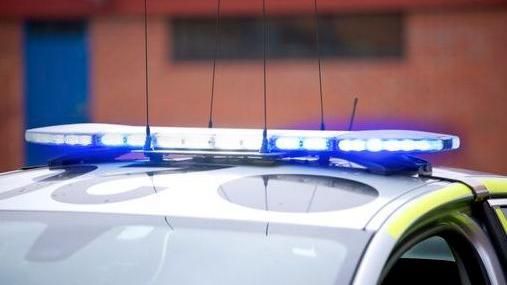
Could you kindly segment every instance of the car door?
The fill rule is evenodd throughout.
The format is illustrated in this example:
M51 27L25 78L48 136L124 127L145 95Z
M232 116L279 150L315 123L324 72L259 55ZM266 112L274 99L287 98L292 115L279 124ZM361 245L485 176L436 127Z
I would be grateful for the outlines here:
M353 284L380 284L384 285L407 284L506 284L505 278L496 245L491 238L490 227L485 225L484 209L490 209L487 200L478 201L471 195L471 191L464 184L455 183L443 189L431 193L427 193L405 204L394 213L376 233L364 255Z
M475 222L473 218L462 212L438 218L405 237L395 248L385 266L378 284L386 285L409 284L454 284L458 285L467 284L479 285L484 284L502 284L503 280L498 280L496 275L491 268L491 264L499 264L492 256L494 252L479 224Z

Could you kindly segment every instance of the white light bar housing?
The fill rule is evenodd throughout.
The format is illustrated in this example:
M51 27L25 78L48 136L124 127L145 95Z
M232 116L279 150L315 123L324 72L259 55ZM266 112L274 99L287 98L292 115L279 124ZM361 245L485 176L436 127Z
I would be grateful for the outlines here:
M458 149L460 142L457 136L424 132L399 130L347 131L286 130L269 130L267 132L267 152L322 154L345 153L427 153ZM202 128L151 127L151 149L156 150L182 150L218 152L222 151L259 152L263 142L262 129ZM107 124L94 124L88 123L45 127L27 130L25 136L26 142L48 145L76 147L99 148L121 148L142 150L146 141L145 127Z

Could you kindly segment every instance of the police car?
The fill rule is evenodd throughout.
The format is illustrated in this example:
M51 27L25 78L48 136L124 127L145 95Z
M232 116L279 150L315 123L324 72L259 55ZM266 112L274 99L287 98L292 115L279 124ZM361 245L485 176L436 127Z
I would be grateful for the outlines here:
M67 150L68 154L49 162L47 166L0 174L0 284L379 284L506 284L507 252L507 177L460 170L435 168L416 155L459 149L459 138L451 135L409 131L319 131L273 130L237 129L153 127L147 137L143 127L97 124L78 124L31 129L26 132L27 142L54 146Z

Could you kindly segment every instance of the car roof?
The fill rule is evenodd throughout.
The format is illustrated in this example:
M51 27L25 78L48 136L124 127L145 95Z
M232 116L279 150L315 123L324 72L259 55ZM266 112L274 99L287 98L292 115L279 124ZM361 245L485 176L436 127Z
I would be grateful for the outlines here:
M361 169L278 164L266 166L218 164L186 162L161 165L138 162L108 163L46 167L17 171L0 175L0 210L30 211L72 212L164 216L280 223L354 229L376 229L387 216L399 206L425 193L445 188L450 182L414 175L376 175ZM435 170L440 171L457 171L453 170Z

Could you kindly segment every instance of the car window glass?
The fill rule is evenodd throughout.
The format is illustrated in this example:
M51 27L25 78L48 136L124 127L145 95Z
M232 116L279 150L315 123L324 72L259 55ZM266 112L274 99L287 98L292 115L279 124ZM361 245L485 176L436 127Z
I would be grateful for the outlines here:
M474 244L459 231L451 230L444 230L413 245L392 263L383 281L382 285L405 284L471 284L475 285L484 284L490 284L481 258L478 254Z
M496 212L504 230L506 230L505 231L507 235L507 207L496 208Z
M441 260L454 262L455 260L451 250L446 242L443 238L438 236L434 236L423 241L417 244L403 254L401 258L411 258Z
M438 236L434 236L420 242L410 248L398 259L384 279L381 285L408 284L412 284L416 279L418 284L461 284L458 266L453 255L450 247L446 240Z
M171 226L167 224L163 217L146 217L92 214L54 213L0 213L0 284L225 284L337 284L350 282L353 271L369 238L366 231L271 224L267 230L265 223L235 223L231 221L218 221L197 219L169 218Z

